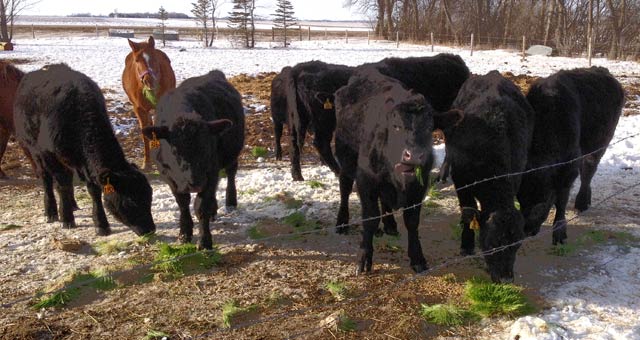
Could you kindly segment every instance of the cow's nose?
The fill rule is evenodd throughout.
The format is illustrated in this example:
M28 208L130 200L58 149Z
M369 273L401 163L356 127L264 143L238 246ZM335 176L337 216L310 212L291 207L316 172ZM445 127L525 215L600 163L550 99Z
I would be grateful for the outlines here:
M412 154L409 150L405 149L403 152L402 156L402 160L406 162L411 161L412 159Z

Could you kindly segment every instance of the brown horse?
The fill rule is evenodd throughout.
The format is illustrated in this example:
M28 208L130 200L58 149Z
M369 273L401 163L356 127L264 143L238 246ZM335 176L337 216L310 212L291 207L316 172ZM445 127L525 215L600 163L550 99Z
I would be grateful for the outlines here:
M155 43L154 38L150 36L147 42L142 42L138 43L128 40L130 46L132 50L127 56L125 62L125 67L122 76L123 87L132 105L138 121L141 130L146 127L153 125L151 117L150 110L154 110L158 99L168 91L176 87L176 81L174 72L171 66L170 60L165 53L155 48ZM149 156L149 141L141 134L144 145L144 154L143 169L148 171L151 167L151 162Z
M0 164L6 149L10 135L14 134L15 130L13 116L13 106L17 88L24 74L23 72L6 61L0 60ZM29 153L24 147L23 149L33 168L33 162ZM0 178L5 178L6 174L0 169Z

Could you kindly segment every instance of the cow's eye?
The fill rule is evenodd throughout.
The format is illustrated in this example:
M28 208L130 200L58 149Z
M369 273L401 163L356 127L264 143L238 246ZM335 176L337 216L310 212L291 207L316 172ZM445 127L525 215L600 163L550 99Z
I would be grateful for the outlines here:
M398 132L402 129L401 128L399 125L393 125L394 130Z

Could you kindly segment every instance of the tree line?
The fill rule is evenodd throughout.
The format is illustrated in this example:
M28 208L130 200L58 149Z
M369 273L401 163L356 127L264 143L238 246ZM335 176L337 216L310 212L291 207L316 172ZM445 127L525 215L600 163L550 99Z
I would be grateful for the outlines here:
M589 32L591 26L593 50L614 59L637 57L640 44L640 0L345 0L345 5L352 7L372 18L376 35L389 39L394 39L398 31L404 39L420 41L428 40L432 32L440 39L445 39L456 44L466 43L466 39L473 33L477 43L493 47L504 46L525 36L531 44L543 44L555 48L559 54L570 56L586 51Z

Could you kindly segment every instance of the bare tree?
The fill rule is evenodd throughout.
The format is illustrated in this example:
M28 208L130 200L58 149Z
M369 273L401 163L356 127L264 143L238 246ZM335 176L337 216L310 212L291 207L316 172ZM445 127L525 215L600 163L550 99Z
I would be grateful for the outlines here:
M219 11L220 7L226 3L226 1L214 0L210 0L211 8L211 19L212 23L211 30L211 38L209 42L209 46L212 46L213 42L216 38L216 20L218 10Z
M198 1L192 4L192 8L191 12L195 17L196 22L202 26L202 36L204 40L204 46L206 47L210 46L209 41L209 31L208 29L209 15L211 8L211 4L210 0L196 0Z
M20 0L0 0L0 42L11 42L13 37L13 30L15 18L18 16L21 11L38 2L36 1Z

